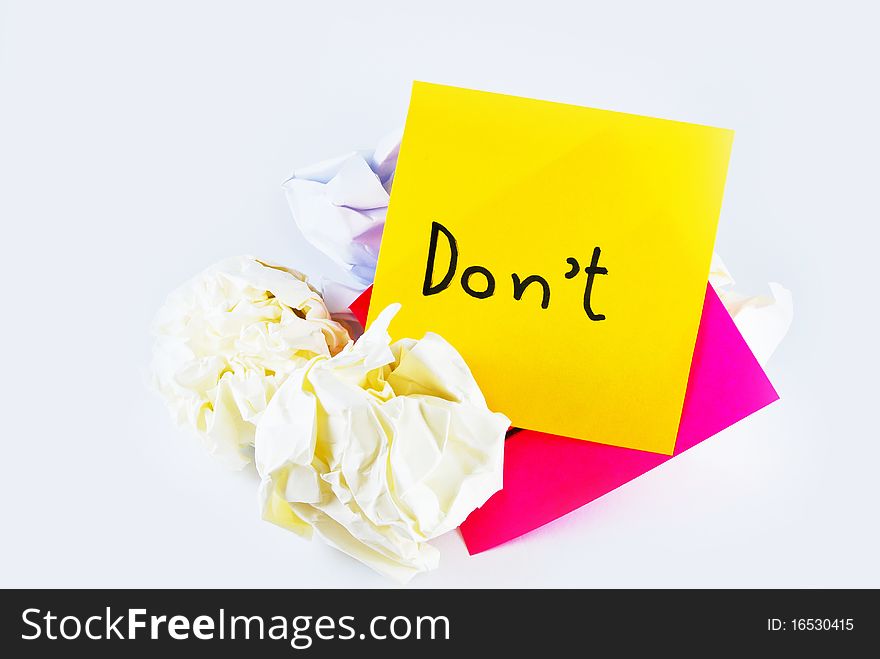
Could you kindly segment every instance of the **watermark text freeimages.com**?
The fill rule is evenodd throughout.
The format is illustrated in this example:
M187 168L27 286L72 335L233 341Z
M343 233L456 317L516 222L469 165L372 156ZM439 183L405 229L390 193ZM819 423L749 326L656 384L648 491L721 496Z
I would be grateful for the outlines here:
M103 613L88 616L62 615L36 608L27 608L22 611L22 640L74 640L84 638L92 640L191 640L268 640L287 641L293 649L308 649L317 640L450 640L450 620L445 616L387 616L379 615L369 618L366 624L359 624L355 616L337 616L229 615L223 608L211 615L151 615L145 608L132 608L116 611L107 606Z

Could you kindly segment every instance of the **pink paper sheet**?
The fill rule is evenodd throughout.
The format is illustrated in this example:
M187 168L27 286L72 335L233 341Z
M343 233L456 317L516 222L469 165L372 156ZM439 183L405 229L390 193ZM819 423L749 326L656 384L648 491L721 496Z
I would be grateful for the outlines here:
M778 395L752 354L712 287L708 284L674 454L670 456L594 443L522 429L508 439L505 446L504 487L482 507L472 513L460 528L469 552L476 554L513 539L552 521L598 498L659 465L778 399ZM352 312L364 323L371 290L367 289L352 306Z

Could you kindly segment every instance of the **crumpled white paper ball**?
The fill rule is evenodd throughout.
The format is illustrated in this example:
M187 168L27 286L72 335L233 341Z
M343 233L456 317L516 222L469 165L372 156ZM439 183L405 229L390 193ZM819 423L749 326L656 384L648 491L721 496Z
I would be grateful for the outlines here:
M399 582L408 581L414 574L437 567L440 552L426 542L460 525L469 514L502 487L503 448L509 421L503 414L491 412L467 365L454 348L441 337L428 332L422 340L402 339L391 344L387 329L400 304L386 308L361 338L334 357L319 356L293 374L275 395L257 426L255 462L262 478L260 497L264 519L309 538L315 532L326 542Z
M709 280L732 319L761 366L765 366L789 330L793 319L793 300L791 292L779 283L769 282L770 295L747 296L733 290L735 282L723 261L714 253L710 269Z
M361 285L354 289L351 300L373 280L402 133L401 129L383 139L374 151L356 151L297 170L283 185L294 219L306 240L349 272Z
M193 429L202 437L210 452L231 467L240 468L249 462L257 422L274 394L291 372L316 356L330 356L340 351L350 340L343 326L333 321L319 293L308 284L304 275L296 271L265 263L246 255L227 259L209 268L173 292L159 312L154 323L153 381L178 423Z

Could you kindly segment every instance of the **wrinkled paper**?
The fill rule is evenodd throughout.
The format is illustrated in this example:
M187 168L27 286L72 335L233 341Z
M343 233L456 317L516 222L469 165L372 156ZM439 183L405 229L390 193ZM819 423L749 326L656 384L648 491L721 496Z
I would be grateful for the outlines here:
M712 260L709 279L740 332L761 366L764 367L789 330L793 317L793 302L791 292L780 284L773 282L768 283L770 295L746 296L732 290L736 282L719 256L715 253Z
M350 302L373 281L379 249L402 133L402 128L382 140L374 151L356 151L297 170L283 185L294 219L306 240L349 272L359 285L351 289Z
M179 425L194 429L212 454L230 467L241 468L249 463L256 425L275 391L294 370L316 356L329 356L338 352L349 342L349 336L343 327L332 319L319 293L307 283L305 276L297 271L267 264L249 256L227 258L210 267L171 293L154 321L153 382Z
M262 479L260 497L264 519L309 538L314 533L333 546L401 583L438 565L439 553L428 541L459 526L468 515L502 487L503 449L509 419L488 409L484 397L462 357L440 336L430 333L420 340L404 339L391 343L387 328L401 305L392 305L383 311L365 334L334 357L319 356L291 376L272 398L257 427L255 461Z

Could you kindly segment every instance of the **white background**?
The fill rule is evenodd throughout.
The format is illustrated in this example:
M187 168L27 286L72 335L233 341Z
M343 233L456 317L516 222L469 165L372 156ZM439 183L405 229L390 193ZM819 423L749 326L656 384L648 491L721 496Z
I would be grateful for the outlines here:
M763 292L767 280L781 281L795 293L795 323L768 369L782 400L655 471L555 523L490 552L470 558L457 532L440 538L441 567L411 586L880 586L877 273L878 167L877 24L873 3L712 3L398 2L0 2L0 218L3 230L0 383L2 423L0 586L387 586L388 581L317 541L309 543L258 518L255 476L226 472L174 427L161 402L145 386L150 349L149 323L168 291L202 268L225 256L248 252L317 274L339 274L300 239L279 186L294 167L372 143L402 122L413 78L722 126L737 129L717 247L745 292Z

